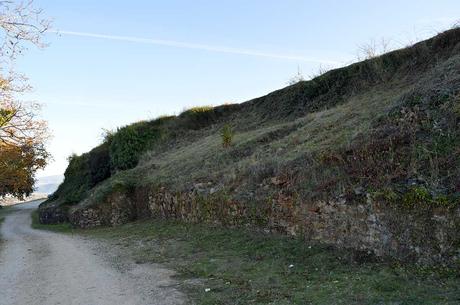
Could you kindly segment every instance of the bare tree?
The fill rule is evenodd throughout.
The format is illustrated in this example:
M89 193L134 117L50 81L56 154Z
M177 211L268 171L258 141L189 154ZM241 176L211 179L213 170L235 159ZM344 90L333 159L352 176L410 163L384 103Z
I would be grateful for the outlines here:
M0 37L1 41L0 55L4 57L6 56L12 58L23 52L26 46L23 42L27 42L39 47L45 47L46 45L42 40L43 35L50 27L50 20L42 17L42 10L38 9L33 6L33 0L27 1L0 1L0 28L2 29L2 33Z
M39 119L40 105L34 102L24 102L19 99L20 95L30 89L26 78L22 75L14 72L14 62L18 55L22 54L29 44L41 48L47 45L42 40L43 34L50 28L50 21L42 17L42 10L34 7L33 0L28 1L0 1L0 170L0 198L8 194L21 197L30 193L33 188L35 172L39 169L44 168L49 157L48 153L45 148L45 144L48 138L48 131L46 122Z
M453 23L451 27L452 29L456 29L460 28L460 19L458 20L457 20Z
M309 75L309 79L312 80L323 75L329 71L335 68L334 67L330 65L328 66L321 64L320 63L317 70L313 72Z
M371 40L371 41L360 46L359 46L358 50L358 54L357 56L358 60L362 60L371 59L379 56L390 51L390 40L383 38L381 38L381 40L377 42L376 40Z
M1 104L0 113L0 141L5 145L17 145L15 146L29 145L35 143L44 143L48 138L47 125L45 121L41 120L37 117L40 109L41 105L37 103L22 103L15 101L5 101L3 100Z
M302 81L305 81L305 79L301 71L299 65L297 68L297 74L288 80L287 84L289 85L293 85L298 83Z

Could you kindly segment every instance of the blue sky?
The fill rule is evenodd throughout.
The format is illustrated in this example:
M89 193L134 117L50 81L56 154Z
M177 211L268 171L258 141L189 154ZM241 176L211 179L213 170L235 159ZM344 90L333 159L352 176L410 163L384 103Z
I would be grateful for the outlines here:
M54 136L48 146L55 159L40 176L62 174L67 164L66 158L72 153L80 154L100 143L102 128L111 129L139 120L155 118L160 115L179 113L184 109L196 105L215 105L231 102L241 102L270 92L285 86L287 81L297 73L298 66L306 77L317 71L320 65L327 67L346 63L354 60L359 45L383 38L389 39L394 47L402 47L413 41L433 36L436 32L447 28L460 18L460 1L374 1L226 0L110 1L68 0L64 1L36 0L36 5L43 8L46 14L54 19L53 28L61 33L47 33L48 47L42 50L31 49L18 61L17 69L27 75L34 90L24 98L39 101L44 105L43 116L48 121Z

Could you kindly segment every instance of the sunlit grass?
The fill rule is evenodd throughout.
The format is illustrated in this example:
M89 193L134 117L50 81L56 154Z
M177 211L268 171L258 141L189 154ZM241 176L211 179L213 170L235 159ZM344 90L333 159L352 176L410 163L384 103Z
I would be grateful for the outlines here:
M178 272L178 278L182 283L182 289L199 304L354 304L458 304L460 297L460 274L456 271L449 270L443 273L438 270L420 269L414 266L403 267L370 261L362 263L352 262L350 253L336 250L323 246L307 243L302 240L279 236L274 236L237 229L231 229L156 220L125 225L120 227L97 229L82 232L86 235L110 241L114 247L122 247L130 252L131 258L139 264L148 263L162 263Z
M31 215L32 219L32 223L31 226L33 229L46 230L54 232L65 233L70 233L74 231L70 223L65 223L49 225L41 224L39 220L38 210L34 210Z

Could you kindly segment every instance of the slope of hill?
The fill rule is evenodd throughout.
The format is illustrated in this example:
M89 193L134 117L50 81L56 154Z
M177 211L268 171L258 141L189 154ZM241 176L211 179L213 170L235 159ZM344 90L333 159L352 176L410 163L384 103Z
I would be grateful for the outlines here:
M459 259L460 200L460 29L454 29L412 46L326 73L310 81L302 82L242 104L193 108L177 116L136 123L118 130L92 151L72 159L65 173L65 181L40 209L40 220L44 223L68 221L79 227L114 225L146 217L174 218L192 222L209 222L233 226L245 225L296 235L341 247L347 247L381 256L421 262L455 264ZM230 129L231 146L222 146L222 131Z

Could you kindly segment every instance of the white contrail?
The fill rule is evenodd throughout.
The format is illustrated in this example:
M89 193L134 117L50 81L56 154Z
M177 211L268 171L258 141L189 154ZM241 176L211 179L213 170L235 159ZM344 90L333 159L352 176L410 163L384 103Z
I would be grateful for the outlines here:
M139 43L150 44L180 48L203 50L207 51L225 53L244 55L269 58L300 61L313 63L317 63L337 65L341 63L336 61L309 57L290 55L270 53L255 50L234 48L219 46L215 46L166 40L153 39L127 36L121 36L71 31L51 31L58 34L74 36L86 37L103 39L123 41Z

